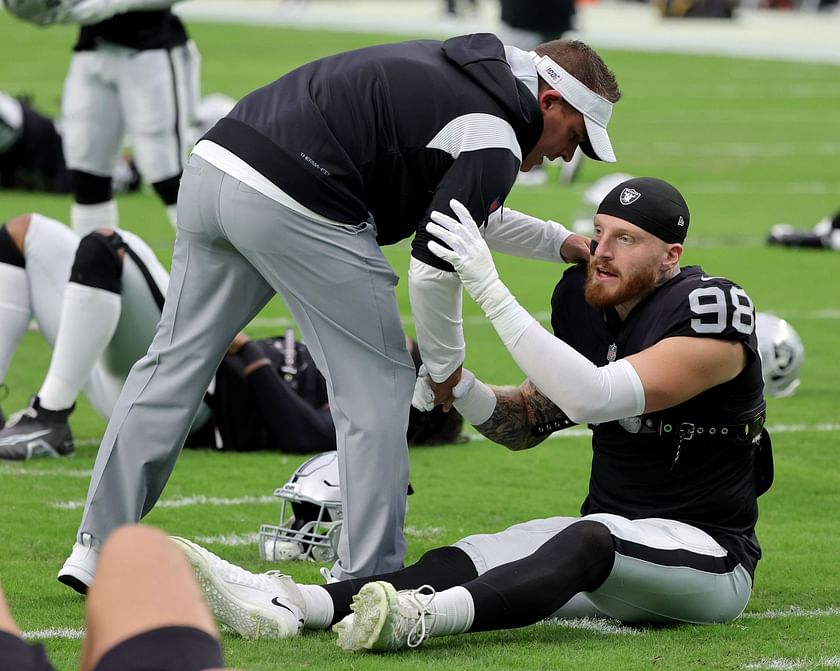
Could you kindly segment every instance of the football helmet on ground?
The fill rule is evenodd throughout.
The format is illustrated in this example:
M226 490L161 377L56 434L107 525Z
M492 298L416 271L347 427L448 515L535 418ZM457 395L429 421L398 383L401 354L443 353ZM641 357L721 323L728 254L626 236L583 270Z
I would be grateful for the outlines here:
M762 369L765 385L765 395L776 397L784 397L792 395L800 383L799 372L804 359L804 346L798 334L788 322L770 313L758 312L756 316L756 332L762 364Z
M307 460L296 470L288 482L273 493L281 499L280 525L262 525L259 534L260 559L273 561L295 559L322 562L336 561L338 543L342 522L342 514L337 453L330 451L315 456Z
M70 2L63 0L2 0L4 6L10 13L23 20L37 25L44 26L64 22L68 19Z

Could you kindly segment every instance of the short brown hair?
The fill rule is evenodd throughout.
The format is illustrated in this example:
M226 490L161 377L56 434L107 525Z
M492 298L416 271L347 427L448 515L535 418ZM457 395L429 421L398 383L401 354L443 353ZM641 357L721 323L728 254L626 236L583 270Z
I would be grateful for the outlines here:
M534 51L541 56L548 56L569 73L590 89L612 103L619 101L621 94L614 73L609 69L603 60L593 49L583 42L571 40L554 40L538 45ZM548 87L547 83L540 79L540 89Z

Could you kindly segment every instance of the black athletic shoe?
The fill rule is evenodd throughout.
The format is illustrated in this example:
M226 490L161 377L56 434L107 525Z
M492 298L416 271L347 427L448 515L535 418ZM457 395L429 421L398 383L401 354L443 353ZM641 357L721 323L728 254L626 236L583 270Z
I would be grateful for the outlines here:
M53 411L41 408L37 395L29 407L13 415L0 433L0 459L13 460L22 460L73 455L74 451L73 439L68 420L73 407L59 411Z
M786 224L778 224L772 227L767 239L768 244L797 248L819 248L840 251L840 215L833 220L826 217L811 229L798 229Z

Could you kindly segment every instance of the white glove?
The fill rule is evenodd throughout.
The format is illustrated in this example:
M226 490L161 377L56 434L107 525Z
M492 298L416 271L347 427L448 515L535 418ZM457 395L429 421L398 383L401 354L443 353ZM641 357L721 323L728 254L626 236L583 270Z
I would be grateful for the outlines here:
M435 210L431 215L432 223L427 224L427 231L447 244L452 249L447 249L433 240L428 243L428 250L440 258L450 263L456 271L464 287L492 322L506 347L511 348L529 325L535 321L518 303L500 279L489 250L467 208L454 198L449 205L461 222Z
M427 224L427 231L447 244L451 249L446 248L434 241L428 243L429 251L452 265L458 274L465 289L482 308L491 293L499 293L500 280L489 249L481 235L475 222L466 207L454 198L449 205L460 221L438 211L432 212L431 217L433 223ZM502 284L502 290L507 291Z
M426 369L425 365L421 365L415 384L414 394L412 400L412 406L418 410L424 412L428 412L434 409L434 401L435 395L430 384L431 379Z

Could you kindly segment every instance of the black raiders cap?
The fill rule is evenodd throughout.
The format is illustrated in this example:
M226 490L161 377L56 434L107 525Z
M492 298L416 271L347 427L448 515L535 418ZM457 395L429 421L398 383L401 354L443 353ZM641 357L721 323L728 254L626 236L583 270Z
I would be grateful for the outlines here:
M649 232L667 243L682 243L686 236L690 219L688 207L683 197L675 187L660 179L648 177L630 178L619 184L610 191L598 207L597 213L610 215L627 221Z

